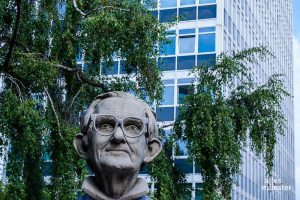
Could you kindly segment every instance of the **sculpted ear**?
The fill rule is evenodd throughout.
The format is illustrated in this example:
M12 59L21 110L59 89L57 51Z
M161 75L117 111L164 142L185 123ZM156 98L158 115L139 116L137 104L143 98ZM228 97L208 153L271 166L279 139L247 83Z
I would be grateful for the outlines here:
M82 134L83 133L78 133L80 134L77 134L73 140L73 145L75 149L79 155L81 157L85 159L88 159L89 158L88 153L88 140L87 136Z
M151 162L161 151L162 147L161 143L158 139L154 138L150 140L148 144L148 150L144 159L144 162L147 163Z

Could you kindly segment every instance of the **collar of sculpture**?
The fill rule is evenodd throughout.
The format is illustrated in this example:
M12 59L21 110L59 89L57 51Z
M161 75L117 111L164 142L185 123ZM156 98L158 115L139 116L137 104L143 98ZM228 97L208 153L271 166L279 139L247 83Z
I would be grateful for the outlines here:
M96 200L134 200L139 198L147 194L149 191L148 185L144 179L140 178L137 179L135 184L131 191L125 194L121 197L116 198L112 198L107 196L100 190L96 184L95 179L94 181L94 176L88 176L84 181L82 185L82 188L85 193L91 197Z

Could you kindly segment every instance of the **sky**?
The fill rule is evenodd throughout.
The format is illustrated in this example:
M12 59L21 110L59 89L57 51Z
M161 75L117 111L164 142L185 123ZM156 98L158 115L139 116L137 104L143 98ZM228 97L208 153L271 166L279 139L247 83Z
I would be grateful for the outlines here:
M294 128L295 132L295 164L296 192L296 200L300 200L300 1L298 0L293 0L294 2L294 12L293 10L294 18L294 36L293 40L294 62L294 102L295 122L294 120L295 126Z

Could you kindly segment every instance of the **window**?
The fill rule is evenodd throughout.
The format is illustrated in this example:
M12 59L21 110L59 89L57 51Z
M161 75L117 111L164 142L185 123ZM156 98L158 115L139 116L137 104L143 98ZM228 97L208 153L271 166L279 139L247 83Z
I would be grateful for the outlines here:
M176 60L176 58L174 57L161 57L163 58L159 58L158 65L162 71L164 71L175 70Z
M215 30L215 27L205 27L203 28L199 28L199 33L204 33L211 32L215 32L216 28Z
M165 86L164 90L163 99L162 105L173 105L174 103L174 86Z
M157 7L157 0L152 0L148 1L144 1L146 9L147 8L148 9L152 9Z
M177 59L177 70L184 70L193 68L195 65L195 56L178 56Z
M196 7L190 7L186 8L180 8L179 11L179 16L181 21L194 20L196 20Z
M183 103L184 97L187 96L187 95L192 93L192 86L190 85L179 85L178 88L177 103L179 104Z
M177 9L169 9L165 10L161 10L160 13L160 22L164 23L165 22L174 22L176 20L177 16Z
M195 51L195 35L188 35L186 36L180 36L179 39L179 52L180 54L185 53L194 53Z
M121 61L120 62L120 74L129 74L134 72L135 73L137 72L136 68L133 66L127 63L125 63L127 62L123 60Z
M203 188L202 183L196 183L195 193L196 197L195 195L195 200L203 200L204 196L203 198Z
M153 17L157 19L158 17L158 11L156 9L155 11L151 11L151 13L153 16Z
M181 172L186 173L193 173L193 165L189 163L187 159L176 159L175 162L175 164Z
M174 121L174 107L160 107L156 109L157 120L160 121Z
M197 66L209 66L215 64L216 58L216 54L206 54L202 55L198 55L197 58Z
M203 4L216 3L216 0L199 0L199 4Z
M185 141L179 140L176 142L176 148L177 146L175 154L178 156L187 156L188 154L187 147L187 143Z
M211 5L207 6L202 6L198 7L198 17L199 19L203 19L216 18L216 5Z
M227 26L227 20L228 14L227 16L227 12L224 8L224 26L228 27Z
M102 63L102 68L101 73L105 75L109 75L118 74L118 61L116 61L111 64L113 65L107 65L106 63Z
M231 24L232 22L231 17L228 17L228 30L230 34L232 30L231 29Z
M167 41L163 44L161 45L160 50L160 54L163 55L175 55L176 43L176 37L174 36L170 37L168 37L168 41Z
M177 5L177 0L160 0L160 6L161 8L176 7Z
M188 5L195 4L195 0L180 0L180 5Z
M236 26L233 22L233 37L235 41L236 39Z
M198 45L198 51L199 53L208 52L214 52L215 50L215 33L210 33L208 34L199 34Z

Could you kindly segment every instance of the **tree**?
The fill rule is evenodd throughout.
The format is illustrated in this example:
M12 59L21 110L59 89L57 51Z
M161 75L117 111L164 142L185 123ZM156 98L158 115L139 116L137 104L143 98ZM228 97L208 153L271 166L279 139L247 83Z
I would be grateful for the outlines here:
M89 104L96 95L112 90L130 91L144 99L158 102L162 97L162 85L160 79L160 72L157 66L158 44L164 41L164 33L168 26L160 24L140 2L135 0L87 0L83 1L60 0L56 1L38 0L0 0L0 73L2 81L0 96L0 131L3 144L9 147L7 163L8 183L0 194L6 199L76 199L80 192L81 181L87 173L85 162L78 158L72 146L73 137L79 130L79 115ZM282 94L286 94L282 88L282 82L274 75L266 85L256 87L247 73L247 63L253 63L257 55L266 56L265 49L253 49L230 56L223 54L218 58L217 62L209 67L196 67L193 72L199 77L195 83L196 92L187 96L186 102L183 106L175 127L176 134L169 138L162 136L165 141L165 151L154 163L148 166L150 175L157 181L157 192L154 197L164 199L180 199L185 190L179 183L184 183L184 176L176 167L171 157L172 142L177 139L187 140L190 157L199 165L204 179L204 196L209 199L222 196L228 198L233 181L232 176L238 173L238 168L241 163L241 151L245 146L245 139L249 136L254 150L258 153L264 153L269 169L272 169L273 151L276 140L275 132L282 130L284 121L279 109ZM227 97L222 94L222 86L230 86L233 77L242 75L244 82ZM49 156L52 161L51 183L46 185L44 181L43 173L46 169L44 159ZM114 58L120 58L122 67L123 78L105 76L114 71ZM76 61L77 57L85 63L79 66ZM173 172L171 177L169 171Z
M78 197L83 176L87 173L85 162L78 158L73 149L72 142L74 135L79 131L79 113L85 109L96 95L113 90L131 91L142 98L146 98L150 101L162 99L162 87L160 79L160 72L157 66L158 43L164 40L164 33L167 26L160 24L140 2L135 0L118 0L114 1L100 0L75 1L67 0L50 1L46 0L0 0L0 72L1 76L0 113L0 131L4 145L9 146L7 163L8 183L5 189L6 193L5 199L74 199ZM114 58L120 59L124 77L122 78L105 76L114 70ZM45 157L50 157L52 165L51 170L51 183L46 185L44 181L43 173L46 169L44 161ZM85 65L78 66L76 60L79 56Z
M284 89L283 82L280 75L272 75L264 85L256 85L250 74L250 68L251 64L257 64L265 59L270 54L265 47L254 48L238 52L229 55L224 53L218 56L216 63L206 63L202 66L195 67L193 71L196 77L193 85L196 91L186 96L184 104L181 107L179 116L175 126L176 137L186 141L190 158L194 160L200 167L200 172L203 178L203 187L204 199L230 199L232 184L235 183L234 176L240 173L240 166L242 163L242 154L248 145L258 156L262 155L267 167L267 174L271 175L273 166L274 156L274 150L277 139L277 134L283 134L285 125L284 115L281 111L281 102L285 96L289 95ZM240 84L235 87L234 82L235 77L240 77ZM247 138L250 138L250 144L247 143ZM226 90L230 93L226 95Z

